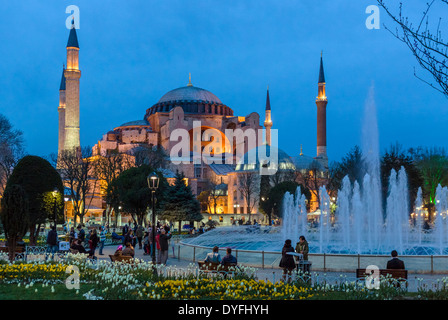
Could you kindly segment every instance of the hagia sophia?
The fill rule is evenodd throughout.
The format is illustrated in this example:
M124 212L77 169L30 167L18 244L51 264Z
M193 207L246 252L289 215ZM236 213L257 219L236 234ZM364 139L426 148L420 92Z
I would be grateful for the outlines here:
M93 156L104 156L112 152L124 153L132 155L133 150L142 146L151 147L163 147L168 156L177 142L170 139L174 130L183 129L190 133L191 156L207 147L210 142L202 141L195 136L194 126L199 120L201 138L205 130L212 130L218 133L214 146L210 153L214 156L232 155L234 163L208 163L203 159L198 163L191 162L179 164L170 163L168 169L163 170L165 175L172 178L177 169L183 172L194 194L198 195L207 188L211 181L217 184L222 196L218 200L217 205L204 208L204 218L218 220L225 223L233 219L251 219L264 220L264 216L259 212L257 204L247 204L238 187L238 178L242 173L256 169L258 164L247 166L236 153L239 147L243 148L245 154L252 152L246 141L242 141L243 146L238 146L235 141L228 141L224 133L226 129L241 129L242 133L252 128L258 134L264 132L263 137L257 137L257 144L254 148L271 148L271 131L274 125L271 115L271 106L268 87L266 95L266 104L259 109L264 111L264 118L260 119L260 114L255 110L247 115L238 115L237 110L227 105L212 92L193 85L190 74L188 83L165 94L142 114L136 116L136 120L120 124L103 134L101 138L93 147ZM59 108L58 152L80 147L80 85L81 72L79 64L79 54L80 50L75 25L72 23L66 48L67 52L67 64L63 71L59 92ZM318 163L322 172L328 171L328 165L326 137L326 112L327 98L325 92L325 80L322 55L321 54L318 84L318 95L316 99L317 111L317 141L316 156L308 156L301 153L293 158L278 148L278 170L307 170L311 163ZM98 191L88 209L87 220L100 222L105 206L105 202ZM125 214L121 218L121 223L129 223L128 218ZM311 207L316 210L317 203Z

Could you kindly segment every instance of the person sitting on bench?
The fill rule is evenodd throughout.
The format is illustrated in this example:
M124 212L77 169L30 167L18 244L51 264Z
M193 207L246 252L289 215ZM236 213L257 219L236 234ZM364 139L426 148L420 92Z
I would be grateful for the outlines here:
M392 259L387 262L387 269L405 269L405 266L403 261L397 258L398 254L396 250L393 250L391 253Z
M122 254L124 256L132 256L130 257L134 258L135 251L130 242L127 242L126 245L125 249L123 249Z
M221 258L219 252L219 247L215 246L212 250L212 252L207 254L207 255L204 261L207 262L215 263L219 263L221 262Z
M232 250L231 248L227 248L226 252L227 254L222 259L221 264L224 265L232 263L237 264L237 258L232 255L231 254Z
M72 243L71 249L79 251L77 252L80 253L84 253L82 254L88 253L84 247L85 246L82 246L79 239L74 239Z

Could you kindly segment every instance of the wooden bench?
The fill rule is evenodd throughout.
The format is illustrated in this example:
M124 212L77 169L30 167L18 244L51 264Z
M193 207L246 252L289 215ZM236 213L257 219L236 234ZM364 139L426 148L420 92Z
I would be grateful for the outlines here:
M388 277L389 276L393 282L397 287L400 287L401 283L405 283L406 288L408 285L407 281L408 277L408 270L404 269L379 269L380 276ZM360 280L365 279L365 277L370 275L372 274L366 274L366 269L356 269L356 278ZM373 275L373 270L372 273Z
M202 261L198 261L198 264L200 272L207 273L212 273L223 274L226 278L227 274L235 272L237 268L237 263L227 263L223 265L219 263L208 262Z
M112 262L117 262L133 263L134 258L131 256L125 256L121 255L117 256L113 255L109 255L110 258Z
M21 253L25 252L25 247L21 246L16 246L15 251L17 255L17 253ZM5 246L0 246L0 252L10 253L9 252L9 247Z

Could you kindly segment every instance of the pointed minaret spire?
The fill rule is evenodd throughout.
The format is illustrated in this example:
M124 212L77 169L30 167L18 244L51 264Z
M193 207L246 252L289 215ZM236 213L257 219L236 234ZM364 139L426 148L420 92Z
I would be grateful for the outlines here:
M65 92L66 88L66 80L64 74L65 68L65 64L63 64L63 68L62 73L61 81L59 90L64 90Z
M78 40L77 37L76 30L74 22L74 17L72 20L72 25L70 31L68 40L67 45L67 47L70 47L79 48Z
M269 85L267 88L266 104L265 111L265 118L264 125L266 129L266 144L270 146L271 144L271 128L273 124L272 125L271 114L270 98L269 93Z
M64 74L65 70L65 65L63 64L62 76L59 91L59 95L58 118L58 154L59 156L64 149L65 139L65 122L66 100L66 79ZM59 160L57 166L57 168L61 167L60 166Z
M320 69L319 74L319 78L318 82L319 84L324 83L325 83L325 79L323 63L322 50L321 52Z
M270 104L269 89L269 85L267 88L266 106L266 110L271 110Z

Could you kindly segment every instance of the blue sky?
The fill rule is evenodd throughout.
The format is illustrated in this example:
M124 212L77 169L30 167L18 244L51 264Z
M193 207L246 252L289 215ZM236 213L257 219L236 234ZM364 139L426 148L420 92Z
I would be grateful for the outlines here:
M327 147L329 160L338 160L356 144L360 144L363 109L371 84L375 86L375 101L378 113L381 150L398 141L405 147L424 145L447 147L448 132L445 124L448 117L448 101L444 96L414 77L414 67L424 76L409 50L385 29L383 24L395 27L385 13L381 11L381 29L372 31L366 28L366 7L377 2L373 0L322 0L318 1L270 0L216 1L212 0L54 1L41 2L24 0L1 2L0 7L0 112L6 115L15 127L23 131L28 153L44 156L57 151L58 113L58 91L68 35L65 22L69 14L64 12L68 5L77 5L80 10L80 28L77 32L80 48L81 90L81 145L94 145L106 132L127 121L142 119L146 110L168 91L187 84L189 71L194 85L213 92L238 115L244 116L254 111L259 112L263 122L266 88L269 84L274 128L279 129L279 146L292 156L297 156L302 143L304 153L313 156L316 152L316 98L320 54L323 49L328 101L327 112ZM404 3L411 17L417 17L424 8L424 2L415 0ZM448 12L439 10L432 13L433 18L446 17Z

